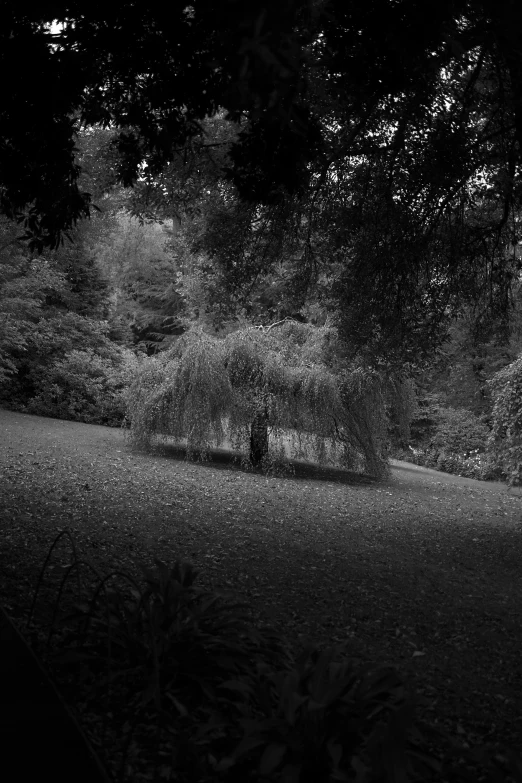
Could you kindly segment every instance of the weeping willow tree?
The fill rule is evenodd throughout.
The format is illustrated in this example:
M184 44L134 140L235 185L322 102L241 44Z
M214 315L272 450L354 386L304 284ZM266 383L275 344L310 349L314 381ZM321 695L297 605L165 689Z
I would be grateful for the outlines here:
M388 470L385 449L387 435L386 390L378 373L354 364L343 365L335 329L286 320L270 327L247 327L221 338L210 335L199 329L189 330L169 351L144 361L128 393L127 417L130 423L130 440L137 448L149 447L156 442L170 438L186 442L188 455L205 457L211 447L221 445L225 439L257 466L262 466L284 448L287 456L340 465L381 476Z

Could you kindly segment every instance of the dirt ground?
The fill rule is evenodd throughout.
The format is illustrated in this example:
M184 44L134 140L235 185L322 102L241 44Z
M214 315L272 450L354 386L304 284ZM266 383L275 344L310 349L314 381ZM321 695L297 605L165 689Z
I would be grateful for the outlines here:
M522 633L520 623L522 600L522 498L509 493L505 485L460 478L404 463L394 463L390 480L380 483L338 471L298 465L295 476L275 478L241 471L226 452L216 452L212 463L188 463L173 446L151 454L131 453L120 430L0 411L0 603L21 623L27 614L38 573L52 540L65 526L73 532L80 553L101 569L120 568L139 574L139 565L158 557L168 563L187 558L201 570L201 582L233 589L250 602L256 615L283 630L299 646L312 639L321 644L346 643L352 656L394 664L429 698L423 714L472 744L501 740L522 749ZM70 554L62 543L52 560L46 577L50 585L56 572Z

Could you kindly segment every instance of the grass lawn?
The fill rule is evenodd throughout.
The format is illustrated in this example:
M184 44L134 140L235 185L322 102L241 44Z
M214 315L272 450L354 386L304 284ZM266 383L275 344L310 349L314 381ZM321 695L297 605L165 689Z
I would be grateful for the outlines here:
M470 744L502 741L520 749L522 744L522 497L511 496L504 487L402 465L394 468L388 482L379 483L340 471L300 465L293 477L268 477L239 470L227 452L216 452L214 461L204 464L186 463L177 449L165 447L153 454L131 453L120 430L0 411L0 602L23 629L40 569L52 540L65 526L73 532L79 551L102 570L118 568L139 575L139 562L190 560L201 572L201 584L231 588L250 603L256 616L284 631L297 649L311 639L321 644L346 643L353 658L396 665L428 699L422 715ZM71 556L64 542L54 556L42 600L51 602L60 566ZM84 715L86 727L96 733L96 716Z

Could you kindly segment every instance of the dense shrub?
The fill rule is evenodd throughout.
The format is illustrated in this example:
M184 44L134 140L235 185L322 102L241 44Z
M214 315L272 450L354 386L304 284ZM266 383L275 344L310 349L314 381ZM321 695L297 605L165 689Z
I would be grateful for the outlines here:
M386 398L388 413L390 446L393 452L407 449L412 437L411 425L413 421L419 414L419 408L414 381L410 377L393 374L388 377L386 388Z
M412 448L396 456L415 463L456 475L483 480L493 480L502 478L503 472L487 449L490 431L486 424L469 410L444 407L431 401L428 417L425 413L425 418L428 423L424 429L424 436L414 443Z
M104 356L90 348L83 350L73 350L41 371L33 383L34 395L26 404L25 409L29 413L79 421L116 426L121 424L125 415L125 392L137 367L137 360L133 352L115 347Z
M439 395L418 391L416 397L416 409L414 414L410 423L410 436L409 445L414 448L425 448L435 433L439 422L440 412L441 408L445 407L443 402Z
M510 483L517 486L522 484L522 356L511 364L500 371L488 382L492 392L494 401L492 420L492 430L489 444L491 455L506 474Z
M465 409L441 408L439 412L437 428L431 442L431 447L436 454L458 455L465 458L477 453L485 453L489 431L487 427L477 416Z
M19 323L14 326L18 329L16 343L10 351L4 351L3 358L5 371L0 381L0 402L7 407L36 414L100 424L118 425L123 421L125 410L124 393L138 367L138 361L132 352L113 343L107 337L107 325L72 313L57 313L39 319L31 324L32 328L25 331L21 343Z
M464 457L458 455L441 453L437 459L435 467L443 472L479 480L490 481L503 479L504 475L487 453L477 453ZM423 463L431 467L431 462Z
M137 361L132 353L109 340L107 323L68 310L70 292L63 275L44 259L22 259L2 266L0 281L0 404L13 409L60 418L103 424L120 424L124 415L124 392L137 366Z

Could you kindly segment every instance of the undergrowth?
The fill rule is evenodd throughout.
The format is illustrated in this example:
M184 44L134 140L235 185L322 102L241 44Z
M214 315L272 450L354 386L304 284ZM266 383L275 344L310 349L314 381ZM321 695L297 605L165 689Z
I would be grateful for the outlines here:
M393 667L354 663L343 646L325 649L311 647L296 653L279 633L254 623L247 606L232 595L200 588L192 564L177 562L171 567L157 559L152 568L144 567L141 581L119 570L103 575L78 554L73 535L66 529L57 535L42 566L27 623L27 633L32 632L33 646L77 710L114 781L124 783L145 780L194 783L254 781L258 783L314 783L340 781L359 783L455 782L522 783L522 761L509 750L467 749L416 717L416 707L422 702ZM49 564L60 540L70 542L72 558L59 581L55 598L43 611L38 609L41 588L49 589Z
M395 450L392 456L426 467L431 468L451 474L481 480L505 480L506 474L498 457L487 447L490 440L490 429L485 422L468 410L445 407L437 401L429 400L420 418L424 418L424 425L421 429L421 436L412 439L409 447Z

